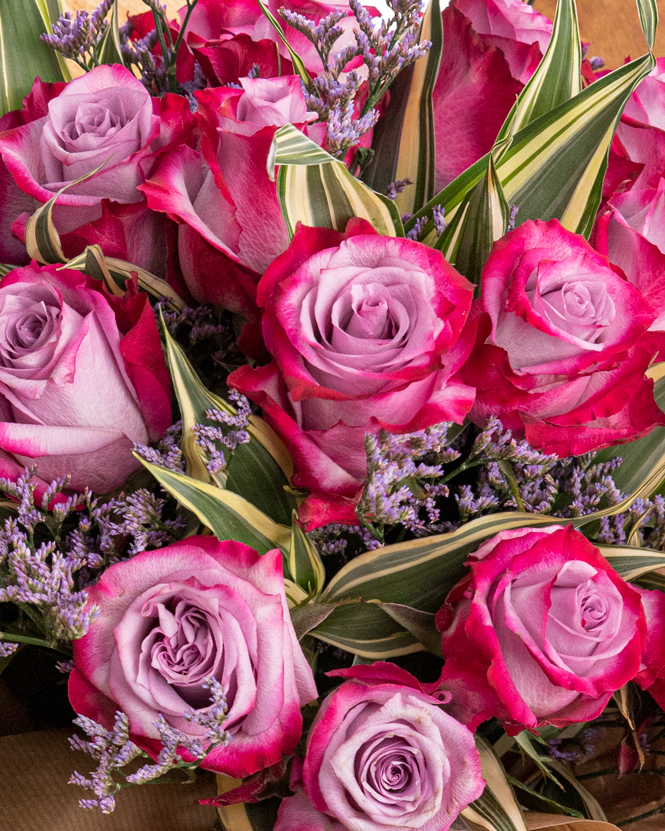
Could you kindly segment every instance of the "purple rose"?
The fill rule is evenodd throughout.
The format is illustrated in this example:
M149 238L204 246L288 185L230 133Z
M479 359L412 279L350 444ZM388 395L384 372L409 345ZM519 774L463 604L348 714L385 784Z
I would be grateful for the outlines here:
M333 674L351 677L325 699L310 729L303 771L304 792L283 801L275 831L290 831L297 827L311 831L329 829L352 829L356 831L393 831L396 827L419 829L423 831L446 831L462 810L481 795L485 785L480 772L480 760L471 732L441 709L441 700L425 693L416 679L393 665L380 663L372 666L338 671Z
M242 779L274 763L293 751L302 731L301 707L318 696L314 679L293 630L285 597L281 553L277 548L261 556L244 544L207 537L192 537L162 549L145 552L108 568L95 586L88 589L89 601L102 609L84 637L74 642L75 669L69 679L69 696L75 711L109 726L117 709L128 715L131 739L147 750L159 752L159 734L154 723L159 713L175 728L194 738L204 735L205 729L185 719L184 714L210 707L209 691L202 685L208 677L215 677L224 689L229 710L225 728L233 738L228 746L212 749L202 767Z
M262 406L266 418L288 447L296 466L292 485L308 489L334 513L324 513L318 504L315 512L317 521L354 521L353 500L359 496L366 474L365 434L385 429L402 434L448 420L462 422L473 401L473 387L458 383L457 373L466 358L474 336L465 327L471 300L471 285L445 261L440 253L412 240L379 236L364 220L351 220L345 233L300 225L289 248L271 264L258 285L258 302L264 309L262 328L266 346L274 360L260 368L241 367L229 377L229 383ZM309 518L307 502L300 515Z
M102 65L65 85L44 85L37 79L22 111L4 117L0 134L0 191L5 197L0 207L0 233L8 238L10 230L23 243L28 216L64 186L86 176L60 196L52 214L67 256L75 256L89 243L100 243L106 255L120 257L161 274L165 268L168 220L147 210L145 196L137 188L153 164L153 155L171 143L182 140L193 124L186 99L173 95L153 101L144 86L122 65ZM0 241L0 254L6 249L15 264L25 263L25 253Z
M512 734L547 723L558 727L595 718L602 712L613 692L634 679L643 687L650 686L665 664L664 594L632 586L623 581L593 544L571 527L549 526L544 528L503 531L483 544L469 561L470 573L452 589L437 616L445 662L439 687L452 693L449 710L472 729L489 717L498 717Z
M51 480L70 473L72 489L88 487L99 494L118 488L139 465L131 452L133 443L146 444L159 438L171 422L169 378L152 309L145 294L139 294L132 285L126 298L107 297L99 290L100 282L75 271L33 266L12 270L0 283L0 475L15 480L25 466L35 466L40 494Z
M476 313L483 311L477 346L462 372L463 379L476 385L477 397L470 417L483 424L491 414L499 416L505 426L526 437L533 446L564 456L577 454L638 438L665 419L653 400L653 383L643 377L653 353L645 336L656 315L645 296L583 238L564 229L557 220L526 222L496 243L482 271L482 299L477 302Z

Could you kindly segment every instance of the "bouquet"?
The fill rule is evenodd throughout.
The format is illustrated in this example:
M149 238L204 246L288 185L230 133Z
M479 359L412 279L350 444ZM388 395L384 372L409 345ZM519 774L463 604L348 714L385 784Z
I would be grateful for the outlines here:
M204 798L225 831L552 830L648 829L662 823L665 719L665 200L665 63L655 55L656 0L636 0L646 53L610 71L580 40L575 0L558 0L553 23L521 0L389 0L384 14L355 0L189 0L173 17L155 0L122 22L116 0L105 0L93 11L61 12L56 3L25 0L20 19L0 0L4 64L0 156L0 671L10 693L34 661L50 662L38 686L56 700L66 681L74 749L92 756L96 770L72 775L84 808L111 813L131 786L215 775L215 791ZM643 797L627 808L611 798L618 778Z

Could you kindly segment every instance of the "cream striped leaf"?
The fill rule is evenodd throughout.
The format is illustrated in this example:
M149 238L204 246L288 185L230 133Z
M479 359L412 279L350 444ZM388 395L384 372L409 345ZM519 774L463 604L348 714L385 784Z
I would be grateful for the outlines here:
M565 525L569 523L578 528L603 517L620 513L628 509L635 499L648 495L665 474L665 462L652 471L639 488L621 503L585 516L569 519L519 512L508 512L484 516L465 524L454 532L409 541L367 552L353 559L334 576L322 596L323 601L331 602L338 599L357 598L368 600L378 598L385 603L401 603L424 611L437 612L448 592L463 575L463 565L469 553L475 551L482 542L504 530L529 527L536 528L554 524Z
M116 285L122 288L127 280L131 278L133 274L137 275L138 285L155 299L166 298L173 309L182 310L186 305L182 299L166 281L132 263L117 258L104 256L104 263ZM100 250L99 246L88 246L83 252L65 263L62 267L80 270L93 276L99 276L88 271L89 257L89 248L96 248Z
M163 325L167 360L183 423L183 436L181 447L186 460L188 477L208 483L212 483L239 494L277 522L286 525L291 524L292 512L298 507L295 497L286 490L293 471L292 461L282 442L262 419L251 415L248 430L250 441L237 446L234 452L228 454L226 469L216 474L209 474L206 465L209 457L196 442L193 429L196 424L212 426L217 423L206 417L206 410L218 410L232 416L236 414L236 409L225 400L206 389L194 371L183 351Z
M624 580L631 581L657 569L665 567L665 553L639 547L627 546L599 546L600 551L617 573L621 575Z
M57 20L61 12L59 0L4 0L0 0L0 115L21 107L22 100L30 92L35 78L39 76L44 81L67 81L72 79L63 59L56 51L40 42L39 38L42 33L51 33L51 23Z
M581 72L582 54L575 0L558 0L551 39L546 52L533 75L520 94L499 133L497 143L513 135L538 117L547 113L559 105L566 102L581 92L582 86Z
M107 28L99 47L99 62L105 64L117 64L124 65L121 48L118 21L118 0L114 0L113 4L111 8L111 13Z
M398 210L394 203L383 195L376 193L363 183L352 176L342 162L335 159L290 124L276 131L268 162L268 173L274 177L274 167L278 164L277 190L282 210L290 235L293 236L298 222L314 227L333 228L343 232L349 219L359 217L369 221L379 234L386 236L403 236L403 229Z
M91 177L106 164L107 159L100 166L76 180L68 183L46 203L40 206L29 219L26 227L25 246L30 257L43 264L56 264L61 263L63 268L79 270L96 278L107 280L106 269L117 286L124 292L123 286L127 279L136 273L139 286L156 298L167 298L171 306L177 310L183 310L185 303L166 281L135 265L119 259L110 257L103 257L103 267L100 258L104 254L99 246L89 246L80 254L67 261L61 246L60 238L52 218L53 209L59 196L72 186ZM116 294L116 290L108 283L109 290Z
M414 213L434 196L435 156L435 145L432 94L440 66L443 43L443 27L439 0L431 0L422 21L418 41L428 40L432 45L427 55L402 71L390 88L390 100L387 110L374 129L372 147L374 154L361 178L377 192L385 193L392 182L409 178L414 183L402 191L394 200L401 214Z
M288 556L288 570L295 583L309 595L317 595L322 591L325 580L325 569L319 553L303 531L297 520L297 513L294 509L292 517L291 538Z
M261 554L278 547L282 549L283 555L287 555L291 533L289 528L276 523L248 501L237 494L191 478L181 473L157 466L147 461L135 453L134 455L165 489L169 491L183 506L194 513L203 524L209 528L221 540L235 540L249 545Z
M492 157L490 154L486 175L475 187L466 194L464 203L435 245L449 262L472 283L479 286L482 269L495 241L501 238L506 232L510 216L510 210L497 175Z
M279 22L270 11L262 0L257 0L261 10L272 26L277 34L279 38L286 47L289 53L294 69L306 86L311 82L311 78L301 58L292 48L287 39L283 29Z
M586 234L590 232L599 202L609 147L617 124L627 100L637 85L655 66L655 59L651 51L658 14L655 0L637 0L641 21L650 50L647 54L609 73L551 111L531 121L513 136L511 144L495 165L508 203L519 206L518 221L558 218L570 231ZM428 217L421 239L429 245L435 245L437 236L431 216L433 206L440 205L450 223L463 201L466 192L480 181L486 172L488 159L486 155L468 169L417 213L404 225L407 233L421 217Z
M507 778L501 762L491 746L483 736L475 734L476 746L480 756L482 776L486 783L485 792L461 813L464 818L474 829L486 829L486 831L529 831L510 783Z

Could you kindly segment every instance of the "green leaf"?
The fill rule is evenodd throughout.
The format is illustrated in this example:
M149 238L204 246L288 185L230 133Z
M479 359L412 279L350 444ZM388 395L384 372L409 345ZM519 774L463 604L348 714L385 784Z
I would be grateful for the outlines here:
M392 182L409 178L414 184L404 189L394 200L401 214L414 213L434 196L435 144L432 93L439 70L443 45L443 28L439 0L431 0L422 21L418 41L428 40L432 45L427 55L402 71L390 88L390 102L383 117L374 128L372 147L374 154L363 175L363 180L376 191L384 194Z
M463 525L454 532L423 538L388 546L361 554L348 563L333 577L322 596L325 602L356 597L369 601L378 598L385 603L396 603L435 613L440 607L449 591L464 575L464 564L469 554L475 551L482 542L504 530L559 524L580 528L605 516L610 516L627 510L635 499L645 496L665 474L665 463L655 469L636 491L620 503L585 516L569 519L514 511L483 516Z
M100 63L105 64L119 64L124 66L124 61L122 56L119 31L118 18L118 1L114 0L111 10L111 14L106 31L98 48L98 58Z
M69 81L71 77L61 56L54 50L39 40L41 33L51 33L51 23L56 21L60 13L59 3L36 0L0 0L0 115L21 107L22 100L31 90L34 80L38 75L44 82Z
M589 235L599 203L610 144L625 104L634 89L656 64L651 49L658 16L655 0L637 0L642 25L650 50L647 54L609 73L549 112L528 123L513 136L510 145L496 162L496 168L507 202L519 207L518 221L558 218L564 227L575 232ZM429 217L423 229L425 244L434 245L437 237L431 215L434 205L442 207L449 223L460 208L468 190L479 182L486 174L488 159L487 155L469 168L416 214L405 226L407 233L419 218Z
M311 78L300 56L293 50L288 41L281 25L277 19L272 14L262 0L257 0L261 10L273 27L279 38L286 47L289 53L293 67L305 85L308 86L311 81Z
M435 624L435 614L418 610L406 605L391 603L379 603L379 607L404 629L409 632L424 646L426 650L442 658L441 635Z
M502 127L496 142L501 142L514 134L540 116L545 114L579 94L582 89L581 67L582 53L575 0L558 0L551 39L546 52L533 75L522 91Z
M570 816L581 819L585 818L584 814L565 805L560 804L550 797L546 797L518 780L507 774L508 781L519 793L519 799L520 803L530 810L545 813L551 813Z
M603 822L607 822L607 818L602 808L596 799L575 777L564 765L557 760L553 759L549 759L548 764L556 773L559 778L564 781L576 791L581 801L586 818Z
M296 606L290 609L290 614L292 623L299 641L313 629L324 622L340 604L338 603L329 604L319 603L312 603Z
M615 571L625 580L630 581L657 569L665 567L665 553L638 547L625 546L601 545L599 549Z
M283 554L287 553L290 537L290 529L276 523L254 506L237 494L188 477L183 474L151 464L135 453L135 457L149 470L158 482L186 508L191 511L221 540L234 540L247 544L262 554L277 547L282 549Z
M274 177L274 167L278 164L277 190L280 203L290 236L294 234L298 222L314 227L333 228L343 232L352 216L365 219L383 236L404 236L399 213L395 203L383 195L376 193L349 173L344 163L335 159L291 125L287 124L276 131L268 161L269 176Z
M402 655L423 651L423 646L388 615L375 603L349 603L337 606L323 621L308 633L314 637L349 652L371 660L385 660Z
M235 415L236 411L229 403L207 390L194 371L183 351L163 326L167 360L183 423L183 438L181 446L186 460L188 476L207 483L214 480L217 485L239 494L277 522L286 525L291 523L292 513L298 506L294 496L286 491L292 471L292 463L285 447L264 421L252 416L248 429L251 441L237 446L234 452L228 454L224 475L211 476L206 467L207 455L195 441L193 429L195 424L216 425L214 421L206 417L206 411L212 409Z
M439 239L435 247L472 283L479 285L481 272L494 243L506 233L510 216L510 210L490 154L486 175L472 190L468 191L460 208Z
M560 783L548 767L550 757L539 754L533 744L534 739L529 732L525 730L518 734L514 737L515 741L519 747L536 765L543 775L555 783L558 787L563 789Z
M482 795L462 812L462 816L475 828L484 829L488 831L529 831L512 788L501 763L488 742L479 734L475 734L476 746L481 758L482 776L487 784Z
M303 531L297 520L297 513L294 509L292 516L291 532L291 539L288 557L288 570L295 583L309 594L316 595L322 591L325 580L325 569L317 550L309 540Z

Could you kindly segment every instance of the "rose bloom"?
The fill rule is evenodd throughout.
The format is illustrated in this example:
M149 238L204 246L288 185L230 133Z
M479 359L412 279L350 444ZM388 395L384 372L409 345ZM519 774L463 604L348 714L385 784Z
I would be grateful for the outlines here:
M522 0L454 0L442 12L445 47L433 92L434 128L436 143L436 168L435 187L439 191L490 150L503 123L525 83L529 80L545 51L551 35L552 23Z
M469 352L471 336L461 336L471 301L472 286L435 251L412 240L379 236L365 221L351 220L345 235L336 231L300 226L288 250L273 262L258 286L258 304L264 308L262 326L265 343L273 358L269 365L253 369L245 365L230 375L229 383L262 406L264 416L290 449L297 470L292 485L312 491L318 501L318 522L337 513L339 521L353 521L353 501L359 494L366 475L365 435L384 428L396 433L415 431L446 420L462 422L473 401L473 389L460 383L454 376Z
M496 715L511 734L543 724L562 725L596 719L614 691L634 679L647 688L665 665L665 596L657 591L648 591L625 583L601 554L583 535L571 527L550 526L536 530L524 529L504 531L482 545L469 561L470 574L454 587L436 616L445 660L439 688L453 693L449 711L472 729L484 720Z
M440 709L441 698L426 694L413 676L388 662L329 673L353 679L345 682L325 699L310 729L302 774L304 792L295 781L296 795L282 801L275 831L291 831L295 828L311 831L388 831L395 828L419 829L423 831L446 831L461 811L482 794L485 784L481 776L480 758L471 731Z
M26 466L35 466L39 495L52 479L71 473L71 488L103 493L120 486L139 465L131 452L134 443L146 444L159 438L171 423L170 385L154 315L147 299L130 281L127 297L121 299L102 293L100 282L75 271L33 265L12 271L0 281L0 474L14 480Z
M276 129L290 122L303 127L317 115L308 112L298 76L276 78L241 79L242 89L216 88L197 93L198 109L196 116L202 134L201 151L182 145L162 154L154 172L140 188L146 195L151 209L165 213L179 223L178 236L179 261L187 285L196 301L220 305L252 321L257 318L256 283L272 260L288 247L288 233L277 196L276 184L269 180L267 169L268 154ZM314 132L322 141L326 126L319 124Z
M596 223L594 240L596 248L622 269L631 283L635 285L653 309L656 319L649 328L650 332L662 332L665 327L665 179L660 179L656 188L642 188L634 187L626 192L614 195L606 205L606 210Z
M643 376L653 355L644 336L656 316L645 296L580 236L564 230L556 219L548 222L528 221L496 243L482 272L482 297L475 310L481 317L477 346L462 373L465 380L477 386L477 399L470 417L482 424L492 413L517 434L524 435L534 447L563 456L583 453L643 436L665 418L653 400L653 383Z
M69 698L76 712L109 727L118 709L128 715L131 739L147 751L159 752L160 744L155 721L161 713L169 725L195 739L204 736L205 729L185 719L183 713L206 710L210 705L209 691L201 685L208 677L215 677L224 689L229 711L224 727L232 736L228 746L211 749L202 767L240 779L273 764L293 751L302 731L301 707L318 696L315 683L290 621L284 589L281 552L276 548L262 556L241 543L194 536L158 550L145 552L107 568L96 585L87 590L89 601L102 609L84 637L74 642L75 669L69 680Z
M10 230L23 243L26 219L64 186L92 173L59 196L53 214L67 257L76 255L89 243L100 243L106 255L123 258L160 273L164 270L168 224L164 217L148 212L144 196L137 188L153 161L153 154L170 142L182 139L193 124L186 99L172 95L154 103L143 84L121 65L102 65L69 83L48 85L37 79L22 111L8 114L0 123L0 153L3 163L0 173L0 191L5 191L0 210L0 241L0 252L14 258L8 261L23 264L26 254L11 241Z
M658 58L655 66L651 73L641 81L637 88L631 95L622 114L612 145L613 153L610 157L610 163L607 176L621 190L633 186L640 190L657 187L659 179L665 175L665 58Z

